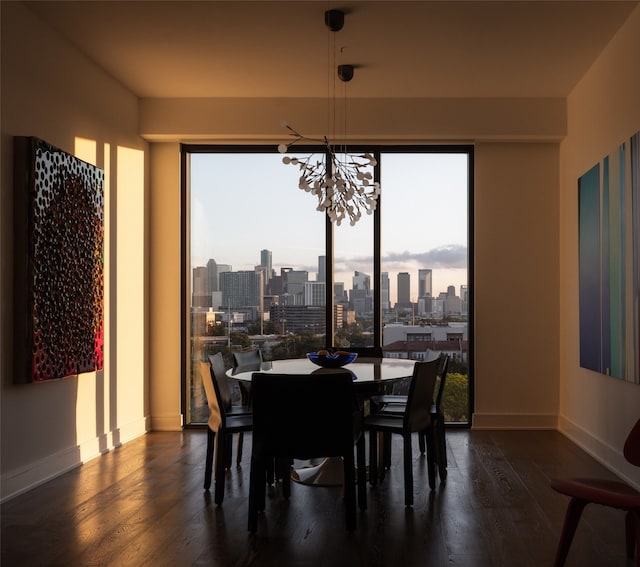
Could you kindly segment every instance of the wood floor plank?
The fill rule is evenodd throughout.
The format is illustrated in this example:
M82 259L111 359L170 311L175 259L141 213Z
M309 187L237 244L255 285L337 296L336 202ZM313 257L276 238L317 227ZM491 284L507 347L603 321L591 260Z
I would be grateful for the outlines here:
M346 532L341 488L314 488L293 484L291 499L284 501L279 485L269 487L265 513L260 516L256 535L247 533L247 505L251 435L246 435L242 465L227 472L223 507L214 505L212 494L202 489L206 435L201 429L172 433L151 433L1 505L1 564L6 567L29 565L77 567L92 566L268 566L319 567L388 566L535 567L552 564L568 499L549 489L550 476L583 474L613 478L612 474L563 436L553 431L447 431L448 482L438 484L433 492L428 487L425 457L420 455L414 442L414 507L405 508L401 440L394 438L393 465L382 483L368 489L368 510L358 513L358 529L352 535ZM624 555L624 514L596 506L585 509L566 567L634 566Z

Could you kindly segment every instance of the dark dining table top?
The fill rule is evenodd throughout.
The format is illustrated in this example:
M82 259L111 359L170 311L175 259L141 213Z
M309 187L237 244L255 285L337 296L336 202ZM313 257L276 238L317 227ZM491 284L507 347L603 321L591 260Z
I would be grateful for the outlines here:
M408 378L412 376L415 364L414 360L382 358L371 358L357 359L353 362L337 369L327 369L316 365L306 358L279 360L264 362L260 365L240 366L227 371L227 375L231 378L242 381L251 382L253 373L257 372L289 374L317 374L347 370L353 374L354 384L357 387L361 385L365 387Z

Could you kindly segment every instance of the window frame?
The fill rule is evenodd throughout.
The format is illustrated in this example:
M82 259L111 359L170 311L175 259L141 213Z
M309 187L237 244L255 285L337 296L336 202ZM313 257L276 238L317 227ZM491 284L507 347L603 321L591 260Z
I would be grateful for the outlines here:
M474 358L473 351L474 287L471 283L474 277L473 237L474 233L474 146L470 144L400 144L359 144L340 145L339 153L371 153L378 163L374 168L374 181L380 182L382 168L381 155L391 153L467 154L467 269L468 303L468 418L466 423L446 424L454 426L470 427L474 404L475 392L473 374ZM180 283L181 305L181 411L186 417L189 403L185 384L191 365L189 358L188 338L190 311L189 307L190 221L190 183L189 155L197 153L278 153L278 146L271 144L213 144L181 143L180 148L180 198L181 216L180 239L181 268ZM379 196L373 222L373 274L372 278L374 294L373 347L349 348L361 356L382 357L382 282L381 229L384 204L383 192ZM334 307L334 270L333 261L334 245L333 224L325 214L326 300L326 323L325 348L332 348L335 334ZM326 153L324 146L301 144L295 148L301 153Z

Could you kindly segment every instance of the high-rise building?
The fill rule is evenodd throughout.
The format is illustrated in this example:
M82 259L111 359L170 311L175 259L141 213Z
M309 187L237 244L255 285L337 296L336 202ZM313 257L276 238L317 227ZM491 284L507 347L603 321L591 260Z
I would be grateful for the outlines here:
M266 271L265 272L266 277L265 282L266 286L270 280L272 276L272 252L266 249L262 249L260 253L260 265L265 267Z
M326 256L318 256L318 264L317 281L320 282L326 282Z
M215 287L211 289L216 292L216 290L220 291L220 274L226 272L232 272L232 266L227 264L217 264L217 272L215 276Z
M397 276L397 307L411 307L410 292L410 274L406 272L399 272Z
M218 273L217 264L214 259L209 259L206 266L207 270L208 280L208 288L210 292L218 291Z
M382 312L387 312L391 309L390 302L390 283L389 276L388 272L382 272L381 277L381 294Z
M349 303L357 315L368 313L373 310L373 298L371 292L371 279L369 275L355 270L352 280L352 289L349 293Z
M432 283L432 269L419 269L418 274L418 298L431 297L433 296Z
M226 309L255 308L258 312L262 313L262 272L250 271L240 271L236 272L224 272L219 274L223 307Z
M202 266L194 267L192 274L192 307L211 307L211 295L209 289L207 268Z
M304 305L315 306L322 306L326 305L326 282L306 282L304 285Z
M308 272L306 271L289 269L286 273L286 276L284 284L284 293L289 295L288 305L304 305L304 295L305 285L308 281Z
M347 296L345 290L344 282L334 282L334 304L339 304L348 301Z

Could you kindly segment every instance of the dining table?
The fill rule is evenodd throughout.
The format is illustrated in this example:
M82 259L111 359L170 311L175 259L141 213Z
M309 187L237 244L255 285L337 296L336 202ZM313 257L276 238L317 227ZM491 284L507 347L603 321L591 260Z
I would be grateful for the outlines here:
M227 376L232 379L247 383L251 382L254 372L281 374L319 374L341 370L348 370L353 375L354 395L358 400L363 401L376 394L384 393L387 386L395 382L412 378L415 364L415 360L383 358L362 357L337 369L320 367L306 358L301 358L267 361L258 364L254 364L232 368L227 371ZM291 474L292 480L298 483L314 486L338 486L343 484L343 466L340 458L328 457L316 464L294 468Z

